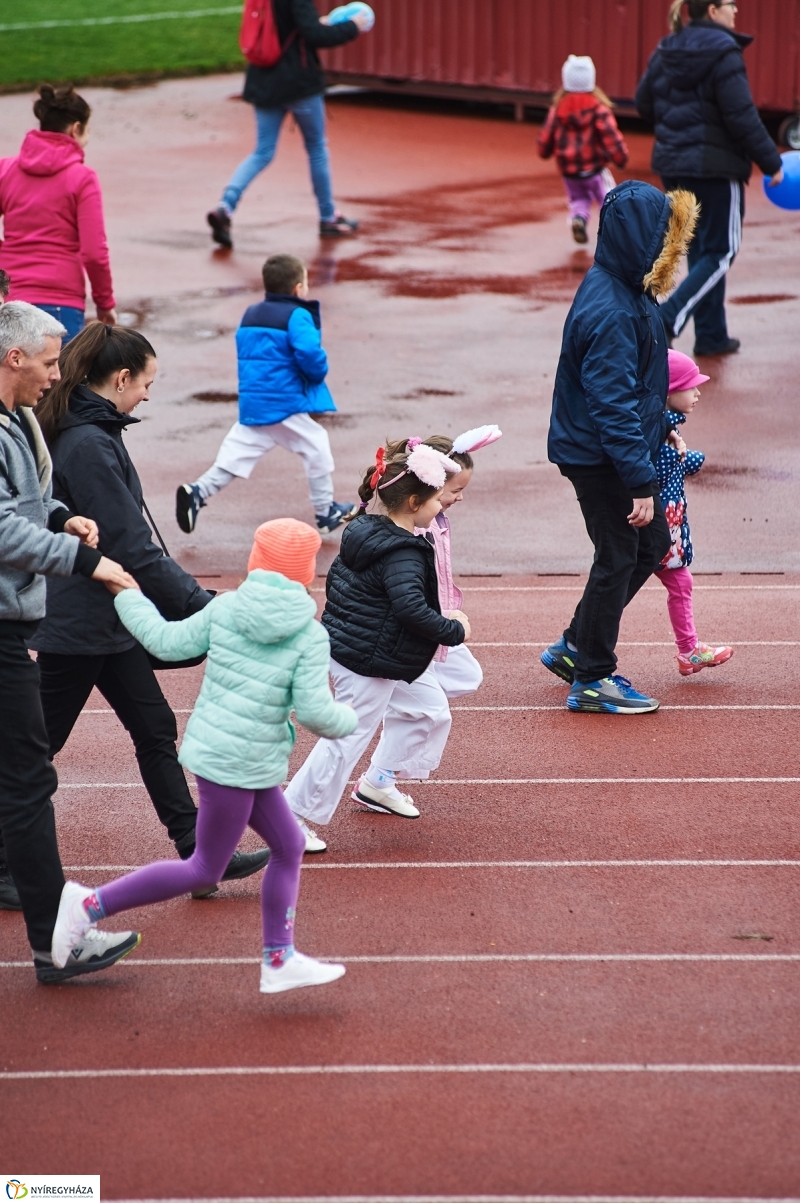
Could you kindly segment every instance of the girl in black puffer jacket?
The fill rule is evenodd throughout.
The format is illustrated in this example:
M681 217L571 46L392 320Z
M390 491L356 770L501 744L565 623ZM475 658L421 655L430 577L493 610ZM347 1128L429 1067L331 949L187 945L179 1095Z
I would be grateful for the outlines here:
M414 535L414 527L426 529L441 510L439 498L447 473L457 473L460 465L415 438L380 449L360 488L361 510L344 531L340 552L330 569L327 582L327 604L321 620L331 636L331 671L337 700L352 705L359 715L359 725L352 735L336 741L321 740L286 789L286 798L307 833L307 850L324 850L325 845L305 826L305 819L330 822L350 774L383 720L383 733L368 770L353 791L353 799L366 809L413 818L420 815L411 798L397 789L395 782L408 766L430 771L438 766L452 724L447 699L431 668L438 645L457 646L470 636L469 622L461 611L441 614L434 551L429 540ZM364 512L376 496L386 513Z

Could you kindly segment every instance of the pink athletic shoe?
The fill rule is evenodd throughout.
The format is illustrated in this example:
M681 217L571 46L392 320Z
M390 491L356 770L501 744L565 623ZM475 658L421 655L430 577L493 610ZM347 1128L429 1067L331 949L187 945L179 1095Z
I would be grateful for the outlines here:
M712 647L699 643L690 654L678 654L676 658L680 674L686 676L696 673L707 667L715 667L728 661L734 653L734 649L727 646Z

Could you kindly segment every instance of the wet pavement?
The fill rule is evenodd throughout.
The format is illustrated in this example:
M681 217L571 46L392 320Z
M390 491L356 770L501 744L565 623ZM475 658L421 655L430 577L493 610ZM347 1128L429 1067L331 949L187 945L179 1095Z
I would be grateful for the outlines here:
M338 201L363 223L359 238L320 244L301 137L287 120L275 162L249 189L236 215L234 252L213 252L204 220L235 164L251 150L253 112L236 98L241 79L232 75L166 82L130 91L86 89L94 114L87 158L103 185L119 311L153 342L161 369L141 426L126 435L151 507L171 551L191 571L209 574L242 572L254 526L281 514L310 518L301 463L280 449L269 454L248 482L235 482L206 508L194 536L181 535L172 518L174 487L207 467L236 414L235 329L243 309L260 296L260 266L267 254L285 250L307 259L323 309L324 339L331 363L329 381L340 412L328 422L336 463L336 497L352 499L361 472L384 437L458 432L486 421L499 421L507 437L481 453L474 481L455 523L455 557L459 571L476 574L576 572L588 566L589 546L570 487L547 461L545 439L563 319L592 255L571 242L557 169L535 156L536 125L464 112L394 109L346 97L331 101L329 129ZM800 569L796 332L800 324L800 216L768 205L757 174L748 192L743 249L729 277L729 326L744 345L739 356L703 364L712 379L687 430L687 442L708 454L703 472L690 483L690 509L698 572L782 572ZM30 124L30 96L0 97L0 154L13 154ZM650 137L629 132L630 175L649 178ZM319 562L322 572L337 548L332 538ZM676 346L691 353L692 333L684 333Z

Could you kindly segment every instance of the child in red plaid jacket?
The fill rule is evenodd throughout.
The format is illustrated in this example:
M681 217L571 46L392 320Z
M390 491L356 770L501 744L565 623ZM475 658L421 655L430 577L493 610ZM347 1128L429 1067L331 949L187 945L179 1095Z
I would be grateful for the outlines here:
M614 182L608 167L609 161L622 168L628 162L628 149L615 120L608 98L596 85L595 67L591 57L570 55L562 68L562 88L555 96L538 140L539 155L546 160L554 153L567 190L573 236L576 242L584 244L588 242L587 225L593 199L600 207Z

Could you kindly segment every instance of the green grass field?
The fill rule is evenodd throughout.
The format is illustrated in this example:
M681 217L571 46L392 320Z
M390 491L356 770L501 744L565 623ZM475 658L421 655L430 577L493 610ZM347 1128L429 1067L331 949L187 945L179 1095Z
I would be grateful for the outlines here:
M188 74L239 68L244 64L238 49L239 7L234 0L116 0L113 5L104 0L15 0L15 4L0 5L0 90L14 90L46 81L54 83L68 80L77 83L140 77L155 74ZM43 22L77 22L101 19L104 24L65 24L43 29ZM236 8L231 12L197 16L198 10ZM129 21L119 19L142 16L148 19ZM155 16L164 13L181 14L176 17ZM34 28L13 28L28 24Z

